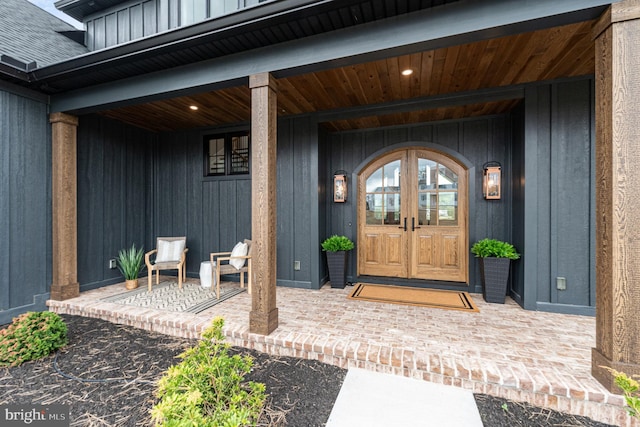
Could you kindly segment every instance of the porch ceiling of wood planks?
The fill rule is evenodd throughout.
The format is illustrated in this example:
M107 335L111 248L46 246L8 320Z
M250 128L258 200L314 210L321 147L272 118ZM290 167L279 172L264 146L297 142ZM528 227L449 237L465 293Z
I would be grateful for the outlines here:
M594 44L591 31L594 21L574 24L435 50L279 79L278 108L279 116L284 116L381 104L494 88L594 73ZM100 114L140 127L159 132L250 121L250 92L248 85L104 111ZM446 106L400 112L395 108L389 114L341 119L322 123L327 130L334 131L395 125L505 113L514 107L520 100L508 99L488 102ZM400 75L403 69L413 69L411 76ZM197 111L190 110L189 105L199 106Z

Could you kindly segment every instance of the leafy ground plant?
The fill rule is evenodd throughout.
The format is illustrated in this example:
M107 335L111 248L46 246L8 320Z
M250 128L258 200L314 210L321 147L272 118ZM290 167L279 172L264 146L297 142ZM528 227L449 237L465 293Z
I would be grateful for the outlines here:
M627 404L627 411L630 416L640 419L640 384L636 379L638 376L631 377L626 374L607 367L602 366L614 376L614 382L623 392L624 397Z
M0 366L17 366L25 362L41 358L64 346L67 342L67 326L58 314L51 312L28 312L14 318L12 323L5 329L0 330Z
M188 426L213 427L230 427L251 426L256 424L264 407L266 396L264 383L244 382L244 376L250 372L253 361L251 356L229 355L230 344L225 343L222 328L225 321L218 316L212 321L212 325L204 331L202 340L195 346L181 354L182 362L169 368L158 384L157 396L161 399L152 410L152 417L157 426L170 427Z
M353 249L355 245L348 237L344 236L333 235L322 242L322 246L323 250L329 252L348 251Z
M485 238L477 242L472 246L471 251L477 257L485 258L489 257L506 258L513 260L519 259L521 254L518 254L513 245L507 242L501 241L494 239Z

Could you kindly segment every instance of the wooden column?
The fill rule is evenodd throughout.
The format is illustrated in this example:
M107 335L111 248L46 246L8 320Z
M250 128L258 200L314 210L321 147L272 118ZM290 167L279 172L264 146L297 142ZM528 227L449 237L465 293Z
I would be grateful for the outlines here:
M77 177L76 149L78 118L64 113L54 113L49 116L52 127L52 230L53 250L52 254L53 268L53 273L50 298L54 300L63 300L79 296L79 286L77 274Z
M640 0L626 0L612 5L595 26L596 46L595 50L596 70L596 313L596 346L592 351L592 375L609 390L620 392L613 383L611 374L600 366L605 366L631 374L640 374L640 199L640 105L640 56L637 52L640 45Z
M268 72L250 76L249 83L251 89L252 105L251 132L252 215L252 253L253 271L252 310L250 314L250 332L264 335L268 335L278 327L278 310L276 306L276 236L277 229L276 218L276 154L277 132L277 82Z

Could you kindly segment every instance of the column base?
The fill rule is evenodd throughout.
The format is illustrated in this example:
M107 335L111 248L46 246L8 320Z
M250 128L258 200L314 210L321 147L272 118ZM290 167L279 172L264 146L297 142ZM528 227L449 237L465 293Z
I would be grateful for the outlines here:
M71 284L51 284L50 299L55 300L62 301L80 296L79 283L73 283Z
M630 377L635 375L640 376L640 365L617 362L610 360L605 356L596 348L592 348L592 374L609 392L617 394L622 394L622 390L614 383L614 377L606 368L610 368L623 373Z
M250 312L250 325L249 332L262 335L268 335L275 330L278 326L278 308L274 308L274 309L267 313L255 311Z

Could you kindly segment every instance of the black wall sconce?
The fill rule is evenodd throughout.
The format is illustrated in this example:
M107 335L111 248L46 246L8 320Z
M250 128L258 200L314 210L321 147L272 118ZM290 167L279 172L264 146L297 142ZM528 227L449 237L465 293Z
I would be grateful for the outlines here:
M342 203L346 202L347 198L347 175L346 171L341 170L334 172L334 202L338 203Z
M497 200L501 199L501 164L495 160L484 164L483 167L483 195L486 200Z

